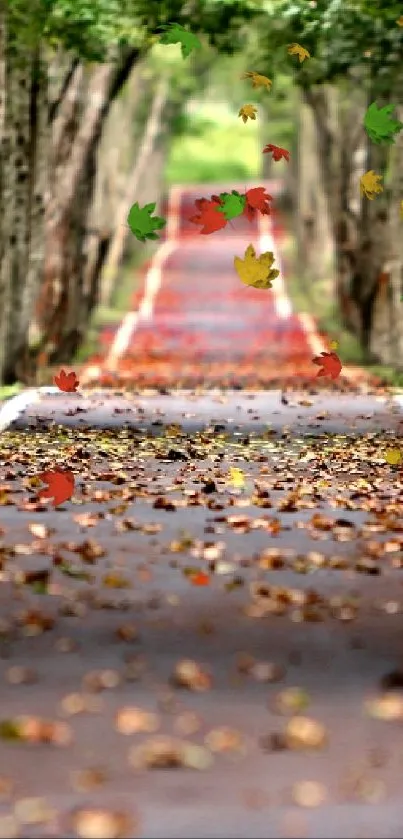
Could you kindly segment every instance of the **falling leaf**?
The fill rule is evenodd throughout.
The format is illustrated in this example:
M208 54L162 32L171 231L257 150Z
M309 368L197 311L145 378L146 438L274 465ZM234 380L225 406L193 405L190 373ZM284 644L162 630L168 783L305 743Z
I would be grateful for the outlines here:
M143 242L147 239L156 240L160 237L155 232L155 230L161 230L166 224L166 220L157 216L151 218L156 206L156 202L145 205L143 208L140 208L138 202L134 202L127 218L127 222L133 234L138 240Z
M195 203L199 212L188 220L195 224L202 225L201 234L209 234L224 228L227 223L227 221L223 213L219 211L220 205L218 202L206 199L196 199Z
M53 506L57 506L70 499L74 491L74 474L69 470L55 470L42 473L38 476L42 482L48 484L48 488L39 490L38 498L53 499Z
M243 79L251 79L253 88L265 87L270 93L271 85L272 87L272 82L269 78L264 75L260 74L255 71L248 71L240 77Z
M244 213L251 222L255 217L258 209L262 215L270 215L270 210L269 201L273 200L271 195L266 192L265 187L255 187L246 191L246 203Z
M391 465L396 465L400 462L402 458L402 454L400 450L396 448L390 448L385 451L385 460Z
M271 144L267 144L263 150L263 154L270 153L272 154L273 161L280 161L283 157L288 163L290 158L290 152L284 148Z
M386 105L378 109L376 102L372 102L368 108L364 117L364 126L372 142L379 144L385 143L390 144L394 144L394 135L400 132L403 127L403 123L392 119L390 115L396 106L392 104Z
M181 25L177 23L172 23L158 27L166 31L160 36L160 43L164 45L169 45L177 43L181 43L181 51L184 59L188 57L194 49L200 49L202 45L197 36L187 30Z
M373 200L376 194L383 192L383 187L380 183L380 179L384 176L375 174L374 170L368 170L360 179L360 193L370 200Z
M333 352L330 353L322 352L320 356L316 356L311 360L320 367L316 377L329 376L333 379L336 379L339 375L342 368L342 364L337 354Z
M246 203L246 195L241 195L234 189L231 194L225 193L220 194L219 199L221 206L217 210L225 215L224 216L228 221L242 214Z
M53 380L56 385L61 391L66 392L76 392L79 382L74 371L67 374L63 368L57 377L56 375Z
M228 483L230 483L233 487L238 488L242 488L245 484L245 478L244 473L241 469L234 467L230 467L229 473L229 479Z
M396 21L396 22L399 27L403 27L403 15L401 15Z
M310 58L310 53L303 47L297 43L294 43L288 46L288 54L293 55L297 55L301 64L305 59Z
M333 352L333 350L337 350L338 346L338 342L334 340L330 342L330 348Z
M263 253L260 257L256 257L255 249L251 243L246 249L243 260L235 255L234 260L234 266L237 273L243 283L249 286L265 289L272 287L272 281L280 274L279 270L271 268L274 262L274 255L270 252Z
M243 122L246 123L248 118L252 120L256 120L257 109L254 105L250 104L246 104L241 107L238 116L242 118Z

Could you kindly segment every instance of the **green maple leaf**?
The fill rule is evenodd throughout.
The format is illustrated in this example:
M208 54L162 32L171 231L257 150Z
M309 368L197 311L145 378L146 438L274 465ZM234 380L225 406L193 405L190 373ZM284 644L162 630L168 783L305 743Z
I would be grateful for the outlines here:
M166 219L156 216L152 219L151 214L155 211L156 203L151 203L146 205L141 209L137 201L131 208L127 220L127 222L133 234L138 240L143 242L147 239L157 240L160 237L153 231L162 229L166 224Z
M174 44L179 42L181 45L181 50L183 58L187 58L194 49L198 49L202 46L200 41L193 33L188 31L184 27L177 23L173 23L159 27L166 30L162 35L160 39L160 43L166 45Z
M378 109L376 102L372 102L367 110L364 119L364 126L371 140L378 144L384 143L389 144L394 144L394 135L398 133L403 127L403 123L395 120L390 117L391 112L395 109L395 105L391 104Z
M246 197L240 194L234 189L231 194L227 193L222 193L219 197L222 203L221 207L217 208L219 212L222 212L228 221L242 214L246 201Z

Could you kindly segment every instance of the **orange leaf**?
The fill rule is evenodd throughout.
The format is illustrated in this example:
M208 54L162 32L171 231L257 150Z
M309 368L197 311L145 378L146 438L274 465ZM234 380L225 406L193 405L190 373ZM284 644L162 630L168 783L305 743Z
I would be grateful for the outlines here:
M205 586L210 584L210 576L206 574L203 572L199 572L190 576L190 581L191 581L193 585L200 586Z
M69 470L55 470L44 472L39 475L40 480L48 485L47 489L42 489L38 494L39 499L53 499L53 506L57 506L65 501L70 499L74 491L74 478L73 473Z
M327 353L322 351L321 355L313 358L313 363L320 365L320 369L317 374L317 377L325 376L329 376L333 379L336 379L339 375L342 368L342 364L338 356L335 352Z
M79 382L74 371L67 374L63 368L59 375L54 377L54 382L59 389L64 392L76 392Z

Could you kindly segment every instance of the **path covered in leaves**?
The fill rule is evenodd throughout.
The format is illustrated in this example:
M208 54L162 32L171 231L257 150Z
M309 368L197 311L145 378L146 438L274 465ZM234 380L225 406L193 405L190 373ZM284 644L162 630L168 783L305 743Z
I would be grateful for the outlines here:
M312 337L304 319L292 310L283 273L282 245L284 232L276 206L281 184L275 181L262 182L273 199L272 214L267 217L257 213L252 223L244 216L237 217L223 229L208 235L200 234L200 228L188 220L195 215L195 200L220 191L219 187L206 185L172 192L164 213L168 218L165 242L156 256L144 270L140 286L132 300L133 313L128 315L119 331L115 327L105 328L101 335L102 351L89 362L90 378L102 384L116 385L116 381L133 382L145 386L188 387L211 385L259 387L292 385L313 379L317 371L311 359L329 346L317 336ZM234 269L234 256L242 257L251 243L258 257L264 252L273 252L280 277L273 281L273 288L264 290L245 286ZM245 184L234 186L244 193Z
M58 396L32 406L0 438L1 613L0 618L0 836L163 837L397 837L402 834L402 754L398 744L403 720L402 655L403 474L401 465L389 465L385 452L401 447L402 411L384 396L333 396L312 391L293 395L285 406L279 392L146 395L108 393ZM74 498L56 509L38 497L40 471L70 468L75 478Z

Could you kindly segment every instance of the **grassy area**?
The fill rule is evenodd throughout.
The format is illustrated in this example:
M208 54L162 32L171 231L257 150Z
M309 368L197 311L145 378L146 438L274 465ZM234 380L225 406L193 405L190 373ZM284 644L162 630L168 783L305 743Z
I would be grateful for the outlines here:
M316 318L320 329L332 340L336 340L339 346L338 351L341 357L346 364L363 367L371 373L379 377L388 385L398 388L403 388L403 372L399 372L390 366L369 364L366 360L364 352L360 345L358 338L347 330L342 323L332 291L332 282L330 278L315 281L305 287L296 273L295 242L291 236L284 240L281 249L281 254L286 267L286 285L294 307L297 312L307 312Z
M259 140L257 123L249 121L245 125L238 120L238 115L221 103L198 107L197 112L189 114L187 133L174 138L166 172L167 184L181 183L186 184L253 179L258 177L261 165ZM235 132L238 127L237 119L242 128L236 134L236 142L234 142Z

